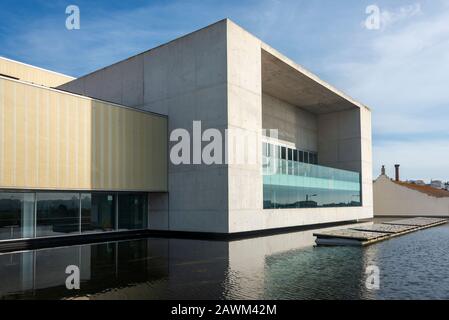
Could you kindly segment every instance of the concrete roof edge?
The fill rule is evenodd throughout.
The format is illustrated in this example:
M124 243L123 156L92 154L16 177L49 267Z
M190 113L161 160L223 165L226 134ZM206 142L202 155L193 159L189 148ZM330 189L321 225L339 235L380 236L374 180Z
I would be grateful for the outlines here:
M95 98L75 93L70 92L62 89L49 87L25 81L19 80L14 79L0 75L0 79L14 82L42 89L45 89L54 92L71 96L88 100L93 101L97 101L109 104L113 106L147 114L151 114L159 117L168 118L168 116L166 115L153 112L135 108L109 101Z
M313 73L267 44L259 38L251 33L229 18L224 18L220 20L201 28L188 33L179 37L137 54L94 71L73 80L75 81L81 79L124 62L135 58L139 56L168 45L179 40L218 24L223 23L231 24L234 26L239 28L259 41L262 49L271 54L285 63L308 77L322 86L356 106L360 108L364 108L371 112L369 107L357 101L345 93L326 82Z
M225 19L229 22L253 37L259 41L261 45L261 49L271 54L283 62L305 75L319 84L343 98L356 106L360 108L365 108L369 111L372 111L369 107L357 101L342 91L336 88L320 78L316 75L305 68L277 50L272 47L256 36L232 20L230 19Z
M360 102L359 102L347 94L328 83L320 78L315 74L305 68L269 45L261 41L261 48L267 52L280 60L303 74L327 89L358 107L368 109L366 110L371 111L369 107Z
M119 64L138 57L152 51L163 47L182 39L192 35L196 33L211 27L218 24L229 21L229 18L225 18L193 31L185 34L169 41L161 44L154 47L133 55L125 59L121 60L86 74L78 78L77 78L73 80L77 80L82 79L91 75L109 68Z

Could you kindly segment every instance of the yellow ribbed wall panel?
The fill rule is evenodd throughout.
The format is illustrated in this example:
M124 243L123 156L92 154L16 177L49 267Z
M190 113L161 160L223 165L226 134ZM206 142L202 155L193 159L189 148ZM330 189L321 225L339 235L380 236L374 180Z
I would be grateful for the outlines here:
M167 191L167 118L80 96L74 95L5 78L0 78L0 189L95 190L142 191Z
M49 87L57 87L70 81L74 80L74 78L61 74L32 66L15 61L0 57L0 74L16 78L20 80L32 83Z

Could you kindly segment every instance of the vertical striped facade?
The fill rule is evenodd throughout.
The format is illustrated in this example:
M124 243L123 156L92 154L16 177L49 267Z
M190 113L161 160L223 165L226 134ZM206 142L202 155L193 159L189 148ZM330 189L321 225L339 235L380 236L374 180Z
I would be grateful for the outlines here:
M129 191L167 191L167 118L127 108L117 105L26 83L6 78L0 76L0 189L90 190Z
M49 87L57 87L61 85L70 81L74 80L74 78L58 73L46 70L15 61L0 57L0 75L6 76L22 80L28 82Z

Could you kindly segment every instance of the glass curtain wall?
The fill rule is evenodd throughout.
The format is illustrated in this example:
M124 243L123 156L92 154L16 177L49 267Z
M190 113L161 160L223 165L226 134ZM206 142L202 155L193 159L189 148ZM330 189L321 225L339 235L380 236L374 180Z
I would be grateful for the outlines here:
M4 240L28 238L71 235L85 233L95 233L122 230L129 230L144 229L148 227L148 193L132 193L102 192L86 193L64 192L0 192L0 241Z
M22 238L30 238L34 237L34 203L35 193L0 193L0 240L4 240Z
M284 147L280 147L280 156L276 156L276 151L280 146L264 143L263 149L263 201L264 209L303 208L328 207L338 207L361 206L361 188L360 173L321 166L317 165L318 157L315 153L305 152Z
M118 228L121 229L143 229L147 227L147 203L145 194L120 194L118 204L119 202L119 223ZM126 214L120 214L121 212L126 212Z
M80 228L79 225L79 208L80 202L78 193L51 193L43 192L36 194L37 201L36 214L36 237L40 237L61 235L65 235L73 233L79 233Z
M81 194L81 211L82 217L81 224L82 232L102 232L115 230L116 226L116 200L117 196L115 194L101 193L94 193L90 194Z

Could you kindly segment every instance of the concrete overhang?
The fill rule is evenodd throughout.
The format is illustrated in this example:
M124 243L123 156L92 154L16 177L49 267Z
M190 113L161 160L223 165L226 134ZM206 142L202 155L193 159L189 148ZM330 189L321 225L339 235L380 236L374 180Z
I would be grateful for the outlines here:
M262 91L265 93L287 102L315 114L321 114L357 108L368 108L336 89L305 69L262 42Z

